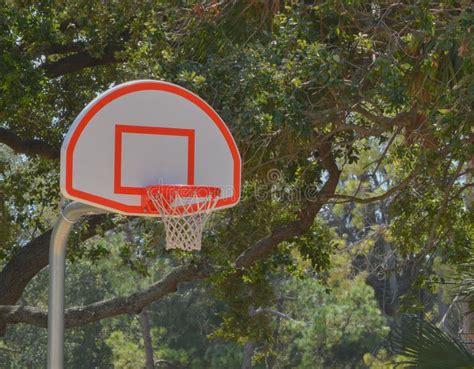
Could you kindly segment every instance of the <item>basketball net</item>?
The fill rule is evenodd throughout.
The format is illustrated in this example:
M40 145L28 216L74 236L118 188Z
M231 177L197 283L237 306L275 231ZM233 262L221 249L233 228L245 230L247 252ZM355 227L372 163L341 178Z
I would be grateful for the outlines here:
M206 223L215 207L219 198L220 192L220 187L202 186L170 185L147 186L147 196L154 208L153 210L158 212L162 218L166 234L166 249L179 249L189 251L201 249L203 231Z

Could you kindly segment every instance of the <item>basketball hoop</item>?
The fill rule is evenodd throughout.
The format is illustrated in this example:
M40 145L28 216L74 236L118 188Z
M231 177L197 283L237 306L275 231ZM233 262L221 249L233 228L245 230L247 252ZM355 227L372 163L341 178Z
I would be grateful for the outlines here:
M201 249L202 235L204 227L216 205L221 191L219 187L207 186L181 185L157 185L146 187L146 194L143 195L143 205L148 213L159 213L165 226L166 238L166 249L180 249L188 251Z
M237 144L225 123L209 104L193 93L179 86L164 81L140 80L117 85L99 95L84 108L71 125L61 147L60 180L61 192L65 198L74 200L70 208L70 213L62 211L51 237L47 369L63 369L64 339L64 273L66 241L73 223L83 216L98 212L117 213L131 216L162 217L166 232L167 249L197 250L201 248L203 229L213 210L233 207L241 200L241 160ZM173 185L148 186L152 183ZM207 185L196 187L195 182Z

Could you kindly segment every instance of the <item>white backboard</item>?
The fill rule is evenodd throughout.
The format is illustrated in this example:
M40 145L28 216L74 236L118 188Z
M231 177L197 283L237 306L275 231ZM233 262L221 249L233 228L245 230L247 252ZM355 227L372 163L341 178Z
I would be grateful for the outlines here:
M68 131L61 149L61 191L65 197L123 214L151 216L143 210L142 199L146 186L159 184L217 186L222 189L216 208L225 208L235 205L240 198L241 165L240 154L228 128L218 115L207 103L191 92L174 84L160 81L141 80L121 84L103 93L90 103L77 117Z

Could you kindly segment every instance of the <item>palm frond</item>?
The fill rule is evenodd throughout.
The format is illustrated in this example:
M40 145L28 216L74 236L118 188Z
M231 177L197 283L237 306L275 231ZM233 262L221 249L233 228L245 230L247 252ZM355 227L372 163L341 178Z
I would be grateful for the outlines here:
M429 322L423 320L413 315L407 315L402 318L400 327L392 328L391 337L391 344L394 352L407 358L403 363L397 365L407 365L406 368L421 369L470 369L474 368L474 357L463 344L440 329L435 325Z

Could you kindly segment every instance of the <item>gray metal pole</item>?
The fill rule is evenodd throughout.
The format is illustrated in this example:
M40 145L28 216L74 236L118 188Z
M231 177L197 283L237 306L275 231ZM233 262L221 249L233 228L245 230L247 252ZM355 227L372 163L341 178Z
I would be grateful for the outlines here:
M66 249L68 237L73 226L82 216L105 213L106 211L92 206L77 202L72 202L65 207L61 212L53 229L50 242L49 261L50 280L49 291L48 324L48 346L47 369L63 369L64 333L64 285L65 265Z

